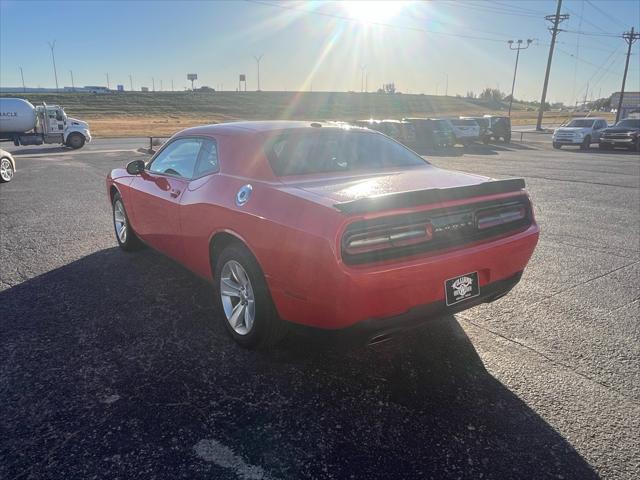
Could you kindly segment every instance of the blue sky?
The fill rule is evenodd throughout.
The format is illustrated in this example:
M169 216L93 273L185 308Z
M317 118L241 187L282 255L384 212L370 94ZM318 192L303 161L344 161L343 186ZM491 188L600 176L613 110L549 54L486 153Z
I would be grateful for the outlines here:
M366 65L369 91L393 80L400 91L412 93L444 94L448 77L448 94L478 91L487 86L510 91L515 55L506 44L507 39L535 39L530 49L521 52L515 98L539 99L550 37L543 15L555 13L556 0L516 1L498 0L406 2L401 9L374 5L364 10L342 2L252 1L160 1L150 2L98 1L48 2L0 0L0 86L20 86L20 65L23 69L27 86L55 86L48 41L56 40L56 56L60 86L71 84L69 70L73 70L76 85L105 85L108 71L112 88L119 83L129 88L129 74L133 74L134 88L155 85L170 91L172 79L177 90L187 86L186 73L199 73L198 84L235 90L239 73L247 73L248 89L256 89L256 64L252 56L264 54L261 64L261 86L263 90L359 91L361 87L361 65ZM552 70L548 99L573 104L576 99L582 100L589 82L589 97L605 96L620 89L626 43L613 36L640 24L640 2L633 0L564 0L562 11L571 17L563 23ZM640 90L638 43L633 46L627 90ZM376 24L359 21L373 12Z

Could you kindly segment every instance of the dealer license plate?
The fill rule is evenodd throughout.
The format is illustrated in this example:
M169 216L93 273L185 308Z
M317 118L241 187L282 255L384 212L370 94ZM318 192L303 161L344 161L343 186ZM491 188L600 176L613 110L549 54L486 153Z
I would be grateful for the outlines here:
M478 276L478 272L473 272L450 279L445 281L445 293L447 307L469 299L479 296L480 292Z

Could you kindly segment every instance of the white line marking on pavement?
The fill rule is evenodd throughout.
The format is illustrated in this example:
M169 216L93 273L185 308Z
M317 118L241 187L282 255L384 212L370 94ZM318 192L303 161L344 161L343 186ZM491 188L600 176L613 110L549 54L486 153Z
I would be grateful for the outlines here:
M229 448L214 439L202 439L193 447L196 455L205 461L214 463L219 466L231 470L240 478L244 480L267 480L271 478L266 474L262 468L252 465L246 463L243 458L236 454Z

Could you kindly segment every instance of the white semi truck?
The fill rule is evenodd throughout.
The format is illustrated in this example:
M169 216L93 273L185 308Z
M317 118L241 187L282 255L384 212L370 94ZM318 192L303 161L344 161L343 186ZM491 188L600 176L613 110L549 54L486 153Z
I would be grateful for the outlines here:
M17 98L0 98L0 141L13 141L16 146L22 145L61 144L77 150L86 144L91 138L88 123L68 117L61 106L44 104L35 106L26 100Z

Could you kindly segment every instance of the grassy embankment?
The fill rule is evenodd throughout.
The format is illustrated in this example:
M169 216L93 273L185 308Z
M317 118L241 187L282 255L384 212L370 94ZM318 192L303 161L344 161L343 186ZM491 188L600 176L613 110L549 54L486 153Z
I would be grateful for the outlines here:
M347 121L366 118L387 118L456 116L460 115L505 114L507 105L502 103L441 96L399 94L395 95L350 93L302 92L221 92L217 93L167 92L144 93L138 92L98 94L79 93L4 95L25 98L35 104L43 102L65 106L66 114L89 122L93 135L98 137L169 135L188 126L237 120L295 119L320 120L342 120ZM535 123L536 112L524 111L515 104L511 123L518 125ZM550 112L545 115L545 122L559 124L568 117L568 113Z

